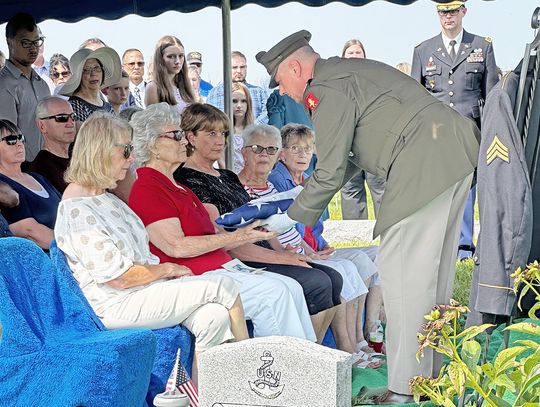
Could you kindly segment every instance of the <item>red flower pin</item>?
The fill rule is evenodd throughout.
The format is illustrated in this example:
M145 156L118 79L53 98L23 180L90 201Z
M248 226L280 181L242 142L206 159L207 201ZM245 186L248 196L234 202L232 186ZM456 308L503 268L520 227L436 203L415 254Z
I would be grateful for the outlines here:
M305 99L305 103L309 110L310 109L312 111L316 108L318 104L318 100L312 92L310 92Z

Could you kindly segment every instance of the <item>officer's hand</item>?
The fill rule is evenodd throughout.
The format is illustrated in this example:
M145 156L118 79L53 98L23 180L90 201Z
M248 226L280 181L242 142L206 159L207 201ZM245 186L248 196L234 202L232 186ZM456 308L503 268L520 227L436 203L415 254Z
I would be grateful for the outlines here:
M275 231L281 234L291 229L297 222L291 219L286 213L279 214L273 215L266 219L262 220L262 221L260 226L270 231Z

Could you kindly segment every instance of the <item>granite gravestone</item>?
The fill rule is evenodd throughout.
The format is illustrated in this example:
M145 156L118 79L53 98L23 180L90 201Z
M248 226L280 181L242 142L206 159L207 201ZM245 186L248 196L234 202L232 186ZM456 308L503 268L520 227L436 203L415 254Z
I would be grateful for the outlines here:
M351 407L351 392L352 358L348 353L332 349L298 338L276 336L252 339L236 343L217 346L201 354L199 360L199 395L200 407Z

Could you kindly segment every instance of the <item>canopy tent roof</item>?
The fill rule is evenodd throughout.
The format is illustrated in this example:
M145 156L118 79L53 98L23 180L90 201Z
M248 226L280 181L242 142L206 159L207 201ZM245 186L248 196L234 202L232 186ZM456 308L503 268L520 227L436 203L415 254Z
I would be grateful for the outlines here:
M153 17L167 11L192 12L211 6L221 7L224 3L220 0L99 0L80 2L73 2L73 0L40 1L30 0L0 0L0 24L5 23L12 15L22 11L32 14L38 23L48 19L54 19L66 22L75 22L88 17L96 17L109 20L118 19L131 13L145 17ZM265 7L276 7L290 2L290 0L264 0L260 1L242 0L230 0L230 9L237 9L247 4L255 4ZM333 1L329 0L308 0L300 2L310 7L323 6ZM362 6L374 0L342 0L341 2L353 6ZM410 4L418 0L385 0L396 4L405 5Z

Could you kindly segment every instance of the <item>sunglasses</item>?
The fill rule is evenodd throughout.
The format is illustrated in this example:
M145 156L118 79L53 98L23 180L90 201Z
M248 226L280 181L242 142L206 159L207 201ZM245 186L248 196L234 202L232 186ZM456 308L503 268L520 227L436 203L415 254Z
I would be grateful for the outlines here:
M438 12L439 16L443 17L448 15L453 16L457 16L460 12L462 8L461 6L460 8L451 10L438 10Z
M60 76L64 78L69 78L67 77L71 76L71 72L67 71L63 71L61 72L55 72L51 73L51 77L55 79L58 79Z
M124 148L123 149L123 156L126 160L130 158L134 148L133 145L134 144L128 143L126 144L115 144L116 146Z
M16 135L14 134L10 134L12 135L8 135L1 138L0 141L4 141L10 146L16 145L18 141L20 141L24 144L26 140L24 135L20 134Z
M143 67L145 64L145 62L131 62L124 64L127 65L130 67L136 67L134 66Z
M172 130L174 131L170 131L162 133L159 134L159 137L164 137L168 138L173 139L176 141L181 141L185 136L184 137L184 132L181 130Z
M76 119L76 117L74 113L67 114L65 113L61 113L63 114L59 114L40 118L40 120L47 120L54 119L55 121L56 122L61 123L65 123L69 121L69 119L73 120L74 122Z
M250 145L243 147L246 148L250 148L253 153L258 154L262 153L264 150L269 155L274 155L278 152L279 148L273 146L263 147L259 145L253 144L255 145Z

